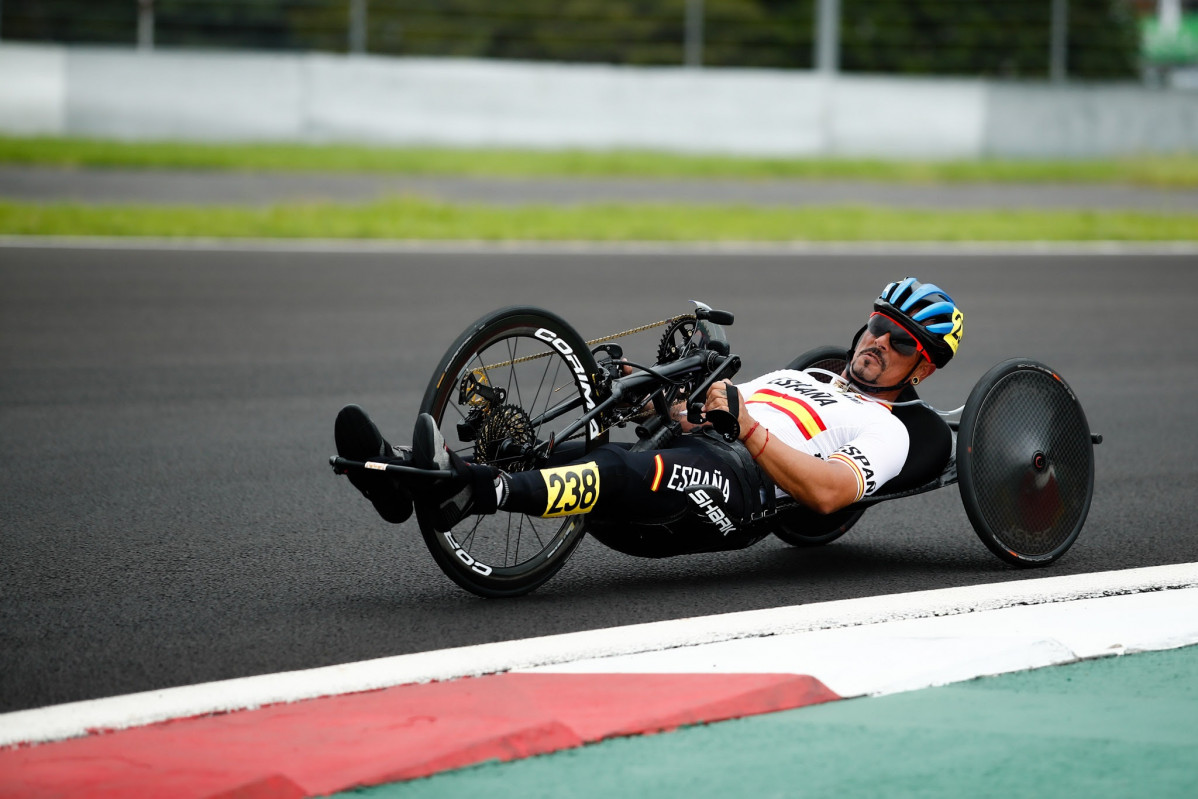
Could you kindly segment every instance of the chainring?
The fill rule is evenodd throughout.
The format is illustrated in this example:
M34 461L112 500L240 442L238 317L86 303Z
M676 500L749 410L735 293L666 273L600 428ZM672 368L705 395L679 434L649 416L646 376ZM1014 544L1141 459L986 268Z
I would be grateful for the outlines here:
M657 363L662 364L674 362L685 355L696 331L697 320L693 317L683 317L673 320L667 327L660 340L657 352Z

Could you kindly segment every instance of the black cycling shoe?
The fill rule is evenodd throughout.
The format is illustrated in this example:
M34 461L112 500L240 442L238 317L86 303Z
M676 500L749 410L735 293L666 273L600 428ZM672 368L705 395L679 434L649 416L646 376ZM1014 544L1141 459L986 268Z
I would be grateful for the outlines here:
M409 460L412 454L408 448L396 447L387 442L363 410L358 405L348 405L340 411L336 419L334 431L337 451L340 457L357 461L377 460L392 461L398 459ZM370 500L381 517L391 523L402 523L411 516L413 508L411 494L397 477L383 473L355 470L346 472L351 484Z
M432 480L427 491L421 491L417 498L422 515L439 533L449 531L466 516L496 512L495 480L499 472L494 467L470 464L449 450L435 421L429 414L422 414L417 417L413 434L413 466L430 470L451 470L454 476Z

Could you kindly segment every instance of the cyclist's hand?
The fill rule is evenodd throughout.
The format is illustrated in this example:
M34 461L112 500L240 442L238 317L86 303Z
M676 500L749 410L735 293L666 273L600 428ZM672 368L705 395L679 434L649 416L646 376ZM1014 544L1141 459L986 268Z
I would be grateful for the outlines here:
M728 411L727 390L732 381L723 380L715 383L710 386L707 393L704 411L719 410Z
M707 427L711 425L705 422L697 425L688 421L687 416L687 408L685 402L680 401L671 406L670 413L672 419L680 423L682 431L687 433Z
M727 395L729 386L734 384L729 380L723 380L715 383L708 390L705 406L706 411L716 409L725 411L729 410ZM755 421L748 412L742 395L739 404L737 420L742 432L750 429Z

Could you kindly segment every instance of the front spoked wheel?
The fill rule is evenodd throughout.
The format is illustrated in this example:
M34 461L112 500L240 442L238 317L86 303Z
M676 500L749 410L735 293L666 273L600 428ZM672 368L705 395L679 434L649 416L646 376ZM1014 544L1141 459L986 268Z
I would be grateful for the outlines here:
M514 307L490 313L471 326L453 344L440 363L426 391L420 410L435 419L448 446L468 461L492 464L509 473L543 468L595 448L608 438L598 419L582 422L582 417L599 403L596 362L583 339L560 317L538 308ZM424 540L439 567L462 588L484 597L518 596L535 590L562 567L585 534L585 514L552 519L500 511L494 515L469 517L448 533L439 533L417 512Z

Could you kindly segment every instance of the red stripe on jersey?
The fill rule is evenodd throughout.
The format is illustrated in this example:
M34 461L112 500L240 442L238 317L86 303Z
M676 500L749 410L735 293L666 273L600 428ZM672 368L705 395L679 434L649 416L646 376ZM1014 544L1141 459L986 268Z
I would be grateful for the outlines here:
M820 433L825 431L826 427L818 413L807 403L795 397L766 389L762 389L754 393L745 404L765 404L786 414L796 425L805 438L809 440Z

